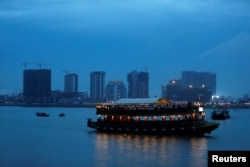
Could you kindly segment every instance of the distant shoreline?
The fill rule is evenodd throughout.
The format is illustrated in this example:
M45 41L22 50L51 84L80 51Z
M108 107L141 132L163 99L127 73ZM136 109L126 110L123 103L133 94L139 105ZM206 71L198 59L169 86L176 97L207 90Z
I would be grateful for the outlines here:
M55 104L51 103L45 104L26 104L22 103L18 104L8 103L9 104L0 103L0 106L19 107L54 107L71 108L94 108L96 107L96 103L88 104ZM250 106L231 106L227 108L231 109L235 109L233 110L242 109L249 109L250 107ZM205 109L212 109L215 107L211 106L204 106Z
M57 107L72 108L95 108L96 104L95 103L91 104L26 104L20 103L22 104L0 104L0 106L8 106L13 107L11 106L16 107L14 106L19 107Z

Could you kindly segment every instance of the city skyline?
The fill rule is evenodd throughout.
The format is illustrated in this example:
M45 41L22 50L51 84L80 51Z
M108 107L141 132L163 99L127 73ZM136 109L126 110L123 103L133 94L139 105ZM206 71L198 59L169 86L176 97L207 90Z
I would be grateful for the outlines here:
M141 71L147 70L150 74L149 89L149 96L161 96L161 85L167 84L170 79L180 78L182 71L210 71L217 74L217 95L241 97L245 94L250 94L250 79L247 73L250 69L249 63L250 59L250 21L250 2L246 1L199 0L195 1L185 0L180 1L168 0L153 1L155 0L138 1L132 0L115 2L110 0L98 1L83 1L75 0L63 2L59 0L51 1L26 0L22 1L0 1L0 94L10 94L22 92L22 74L24 67L22 63L26 62L36 64L27 64L27 69L39 68L39 67L52 69L52 90L58 89L63 90L63 70L71 71L79 75L79 91L88 91L90 86L88 76L91 71L107 71L106 79L126 81L126 73L134 69Z
M58 91L65 92L65 78L67 75L72 76L70 75L75 75L77 76L77 87L81 86L81 83L79 83L78 78L79 77L81 77L78 73L74 72L73 73L69 72L66 74L62 73L62 78L63 76L62 82L61 80L62 87L61 89L57 88L52 89L53 77L53 69L47 68L40 68L42 67L36 68L27 68L27 65L24 70L23 68L23 72L26 71L46 70L50 70L51 72L51 91ZM174 77L168 81L162 84L159 84L159 94L155 95L149 95L149 97L162 97L162 86L173 80L181 80L181 77L183 72L196 73L211 73L215 75L216 75L216 73L209 71L195 71L191 70L189 71L185 70L180 72L179 77ZM128 84L129 84L127 80L127 75L136 71L137 72L135 69L127 72L125 76L126 79L120 81L125 83L125 87L128 88ZM105 87L110 83L108 82L114 80L118 80L120 79L112 78L106 78L105 76L104 87ZM78 92L86 92L89 96L90 98L91 90L91 86L85 90L78 90ZM23 86L20 91L12 92L11 91L9 95L23 93ZM89 74L91 76L92 73L101 72L105 73L105 75L107 75L106 71L99 71L96 70L89 72ZM91 81L91 77L86 76L87 77L82 80L85 80L87 82ZM147 71L147 69L144 71L139 72L146 73L150 74L151 73ZM150 77L148 78L149 82L148 84L150 85ZM150 87L148 91L150 92ZM221 96L226 96L222 94ZM31 64L35 64L37 63L33 63ZM218 95L218 93L215 94ZM0 94L0 95L4 95L2 94ZM244 95L243 93L242 97ZM23 84L23 79L22 82ZM65 72L64 70L63 72ZM247 94L246 92L245 94ZM230 94L229 96L231 96Z
M78 75L74 73L66 73L64 77L64 91L52 90L51 87L51 69L44 69L40 68L38 69L25 69L23 73L23 100L28 103L46 103L50 102L57 103L78 103L86 101L91 102L115 101L121 98L151 98L148 96L149 74L147 71L139 71L134 70L128 73L127 74L128 90L122 80L110 80L106 84L105 79L106 71L94 71L90 73L90 94L88 97L88 92L78 92ZM206 102L212 99L212 95L216 95L216 73L207 72L183 71L181 79L177 80L170 80L168 85L162 85L161 94L160 98L166 98L172 100L179 101L183 100L192 101L199 97L201 101Z

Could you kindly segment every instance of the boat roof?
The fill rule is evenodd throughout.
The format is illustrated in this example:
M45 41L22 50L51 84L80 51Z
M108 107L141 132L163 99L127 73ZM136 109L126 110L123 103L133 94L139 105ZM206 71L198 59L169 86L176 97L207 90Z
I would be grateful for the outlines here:
M120 105L129 104L143 104L141 105L146 104L159 104L163 105L170 104L170 101L168 99L162 98L126 98L122 99L118 99L117 102L116 100L114 104L117 105L122 104Z

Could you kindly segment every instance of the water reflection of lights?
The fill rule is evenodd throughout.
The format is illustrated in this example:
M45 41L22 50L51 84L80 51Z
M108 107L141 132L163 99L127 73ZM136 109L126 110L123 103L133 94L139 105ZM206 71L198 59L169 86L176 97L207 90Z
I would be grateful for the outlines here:
M177 140L175 137L168 137L146 136L133 135L111 134L96 134L95 148L95 158L97 163L98 161L98 166L110 166L111 161L119 164L123 162L130 163L134 166L134 164L139 164L142 166L148 166L148 161L153 160L150 162L157 160L156 164L165 166L166 162L173 152L175 152L175 144Z
M150 136L144 135L144 136L124 134L111 134L99 133L96 135L94 156L98 167L99 166L151 166L151 165L156 166L156 165L163 166L206 166L207 142L207 137L186 137L164 136L159 137L155 136Z
M191 159L190 164L191 162L190 166L206 166L207 164L207 159L205 158L204 160L204 157L207 157L207 151L204 150L208 150L207 143L207 139L204 137L200 137L202 138L194 138L190 139L190 145L191 157L192 155Z
M109 139L108 141L108 136L106 135L96 135L97 139L96 137L95 147L96 146L94 155L95 157L95 161L96 159L97 166L106 166L105 162L109 159L108 146L109 144L108 143Z

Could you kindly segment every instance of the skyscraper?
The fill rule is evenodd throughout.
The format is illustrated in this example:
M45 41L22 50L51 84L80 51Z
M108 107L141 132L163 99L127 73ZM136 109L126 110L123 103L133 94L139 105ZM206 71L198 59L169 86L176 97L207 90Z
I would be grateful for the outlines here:
M138 89L137 79L138 75L138 72L134 70L134 71L131 72L127 74L128 88L128 98L136 98L138 97L137 93Z
M149 81L149 76L148 72L138 72L134 70L134 71L131 72L127 74L128 88L128 97L131 98L146 98L148 97Z
M187 71L183 71L182 74L181 82L182 84L182 89L193 87L191 88L206 88L211 90L214 95L216 94L216 74L211 72L203 72Z
M169 83L169 84L162 86L162 97L167 98L173 100L179 100L178 97L179 99L181 92L180 94L181 88L181 81L179 80L172 79L174 80L170 80Z
M140 72L138 75L138 82L137 80L138 88L138 97L141 98L148 98L149 81L149 76L148 72Z
M66 74L64 77L64 91L65 95L69 96L73 96L77 95L78 91L78 75L73 73L71 74Z
M126 98L126 88L124 84L121 80L113 80L109 81L109 82L106 87L106 100L109 101L115 101L121 98Z
M179 80L171 80L168 85L164 85L162 88L162 93L163 97L165 97L171 100L184 101L195 101L198 99L203 102L209 102L209 101L212 97L212 95L216 93L216 75L215 73L207 72L184 71L182 73L182 78Z
M28 103L47 103L50 101L51 91L51 70L47 69L33 69L31 70L24 70L23 77L23 88L24 100Z
M105 74L107 74L103 71L94 71L96 72L91 72L90 77L90 97L93 102L100 102L104 101L105 97L104 90L105 92Z

